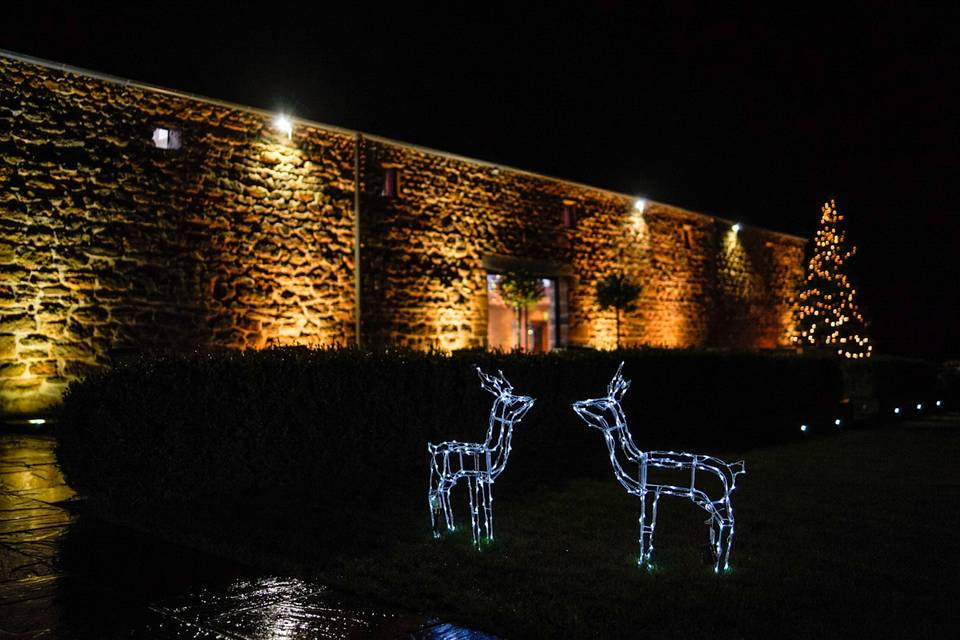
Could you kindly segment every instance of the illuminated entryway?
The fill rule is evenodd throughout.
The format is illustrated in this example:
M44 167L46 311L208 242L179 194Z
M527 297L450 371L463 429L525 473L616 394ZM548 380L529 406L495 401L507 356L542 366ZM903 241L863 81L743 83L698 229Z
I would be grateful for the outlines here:
M488 274L487 279L488 313L488 347L509 350L517 348L531 352L545 352L557 347L558 320L557 305L557 280L553 278L542 278L543 294L537 301L525 308L518 309L506 303L501 296L499 289L501 276L497 274Z

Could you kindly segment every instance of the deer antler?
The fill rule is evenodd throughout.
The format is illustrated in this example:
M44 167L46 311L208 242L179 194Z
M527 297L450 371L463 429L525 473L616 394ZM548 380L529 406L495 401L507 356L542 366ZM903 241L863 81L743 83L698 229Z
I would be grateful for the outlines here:
M512 384L506 379L502 371L498 369L499 379L501 383L501 387L502 391L508 393L513 390Z
M613 377L608 385L608 397L619 400L629 387L632 382L625 380L622 376L622 369L625 362L622 361Z
M486 374L477 365L475 368L481 381L481 388L496 396L502 395L505 381L502 377L502 372L500 372L500 377ZM506 383L506 387L510 388L509 383Z
M494 376L483 373L479 366L474 366L481 380L481 387L492 394L498 396L510 393L513 389L512 385L505 377L502 371L498 369L498 375Z

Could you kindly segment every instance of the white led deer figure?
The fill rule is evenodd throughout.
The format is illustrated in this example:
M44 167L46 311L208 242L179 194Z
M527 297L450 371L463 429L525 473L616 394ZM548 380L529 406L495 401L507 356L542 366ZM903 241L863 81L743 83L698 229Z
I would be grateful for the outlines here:
M498 370L498 377L485 374L477 367L477 372L481 380L481 388L496 396L489 415L487 436L483 444L452 441L427 445L431 456L430 483L428 497L434 538L440 537L444 527L452 532L455 528L450 500L450 491L460 479L465 478L468 484L474 545L480 546L481 520L486 541L493 541L492 485L505 467L510 453L513 428L534 404L534 398L513 395L511 385Z
M729 558L734 532L734 514L730 497L735 488L736 477L746 472L743 461L730 464L711 456L669 451L642 451L636 447L628 428L625 414L620 405L620 401L630 385L621 375L623 362L608 385L606 397L575 402L572 408L589 426L600 429L604 433L615 475L627 492L640 498L640 565L651 566L658 500L662 494L688 498L709 513L710 545L714 559L714 571L729 569ZM689 485L685 481L682 486L667 484L656 484L649 481L647 472L652 468L679 470L689 470ZM703 487L703 474L719 479L722 495L715 493L713 498ZM628 469L637 469L636 477Z

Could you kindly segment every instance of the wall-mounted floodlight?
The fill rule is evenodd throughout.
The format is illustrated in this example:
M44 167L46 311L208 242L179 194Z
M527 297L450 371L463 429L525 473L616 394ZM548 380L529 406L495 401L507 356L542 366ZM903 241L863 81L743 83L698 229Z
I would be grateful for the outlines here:
M634 203L634 210L641 214L644 212L647 203L644 198L637 198Z
M741 229L741 225L740 223L736 223L732 225L731 229L734 233L738 233Z
M278 131L286 135L288 139L292 139L293 124L292 120L288 115L281 114L276 116L273 122L273 127Z

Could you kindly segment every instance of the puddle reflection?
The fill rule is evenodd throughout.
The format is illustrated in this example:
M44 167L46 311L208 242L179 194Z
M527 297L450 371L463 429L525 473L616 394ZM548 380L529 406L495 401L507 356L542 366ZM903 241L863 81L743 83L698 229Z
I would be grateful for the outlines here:
M495 640L492 636L417 616L371 608L322 586L292 578L266 577L254 570L138 533L78 515L61 503L74 496L56 464L53 438L14 434L0 434L0 636L33 638L232 639L256 640L323 639Z

